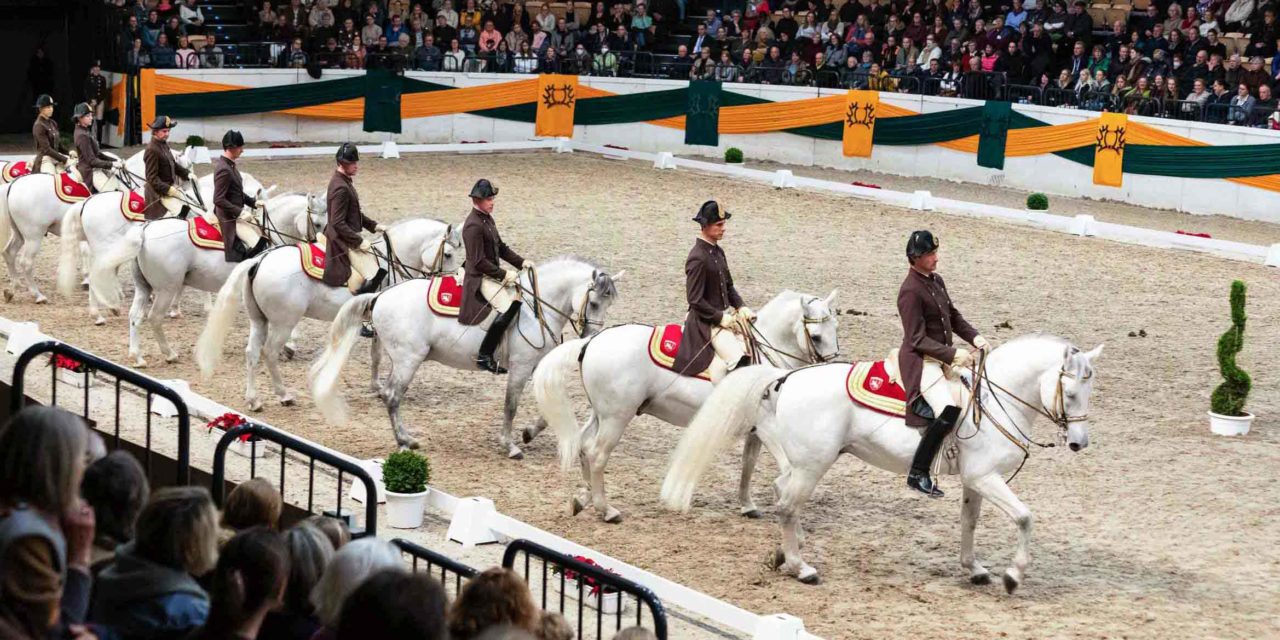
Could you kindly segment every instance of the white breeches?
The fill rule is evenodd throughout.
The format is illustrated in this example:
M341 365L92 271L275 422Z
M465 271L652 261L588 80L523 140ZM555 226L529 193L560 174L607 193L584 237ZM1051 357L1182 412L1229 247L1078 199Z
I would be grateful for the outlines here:
M501 314L506 312L514 301L519 299L519 293L515 285L505 286L499 281L486 277L481 279L480 292L482 296L494 310Z

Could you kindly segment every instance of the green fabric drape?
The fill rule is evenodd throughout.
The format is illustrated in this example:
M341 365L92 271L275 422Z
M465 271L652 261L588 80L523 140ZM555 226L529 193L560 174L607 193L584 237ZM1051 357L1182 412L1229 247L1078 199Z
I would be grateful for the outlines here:
M1256 145L1188 146L1177 147L1153 145L1126 145L1124 151L1124 173L1186 178L1214 179L1248 177L1280 174L1280 144L1261 144Z
M940 112L910 116L890 118L877 118L873 141L875 145L916 146L954 140L979 134L981 119L982 107L972 107Z
M683 88L670 90L582 99L577 103L574 121L576 125L606 125L639 122L682 115L686 113L689 91Z
M401 133L400 105L404 78L386 69L370 69L364 77L366 82L363 121L363 130L367 132L378 132Z
M1012 112L1012 104L1005 102L988 101L984 105L981 117L977 155L977 164L982 167L1004 170L1005 150Z
M156 96L156 111L177 118L210 117L264 113L324 104L363 97L366 90L366 80L365 75L335 80L213 92Z
M717 81L698 80L690 83L687 91L685 135L684 144L692 145L718 146L719 142L718 124L721 101L721 83Z

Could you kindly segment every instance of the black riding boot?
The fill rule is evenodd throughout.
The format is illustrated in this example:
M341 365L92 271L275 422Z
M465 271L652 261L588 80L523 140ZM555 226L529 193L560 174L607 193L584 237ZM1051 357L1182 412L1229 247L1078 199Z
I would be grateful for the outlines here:
M267 250L271 246L265 236L260 238L253 248L247 250L244 255L244 259L249 259Z
M476 363L482 369L499 375L507 373L506 369L498 365L494 357L494 353L507 329L518 314L522 303L518 301L514 301L506 312L496 318L489 328L481 344Z
M908 486L932 497L939 498L945 495L935 485L929 474L934 459L942 443L956 423L961 410L955 406L947 406L939 417L930 421L914 456L907 481Z
M184 204L180 211L176 217L183 220L187 219L191 211L190 206Z
M360 295L374 292L378 290L387 275L387 270L380 268L374 277L368 280L356 291L354 295Z

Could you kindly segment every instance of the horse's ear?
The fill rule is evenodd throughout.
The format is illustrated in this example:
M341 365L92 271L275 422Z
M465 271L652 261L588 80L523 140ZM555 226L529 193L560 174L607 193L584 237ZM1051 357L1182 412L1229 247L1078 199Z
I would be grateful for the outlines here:
M838 288L832 290L828 296L824 299L824 303L829 307L833 304L837 296L838 292Z
M611 276L612 279L615 284L622 280L626 272L626 269L620 271L616 274Z
M1102 353L1105 344L1100 344L1092 350L1083 354L1082 353L1082 358L1091 363L1095 361L1098 356Z

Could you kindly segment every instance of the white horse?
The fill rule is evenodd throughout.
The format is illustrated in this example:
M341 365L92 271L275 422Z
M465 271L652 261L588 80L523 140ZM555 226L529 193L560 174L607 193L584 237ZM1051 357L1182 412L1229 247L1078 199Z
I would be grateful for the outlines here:
M243 263L233 271L220 291L196 346L196 360L205 379L211 377L220 360L226 337L239 304L243 301L250 319L250 331L246 354L246 400L251 410L260 411L264 405L257 395L255 373L259 359L264 354L274 391L282 405L289 406L295 402L293 394L285 387L278 365L278 356L284 343L301 319L305 317L326 322L332 321L353 297L346 287L331 287L302 273L300 249L295 244L274 249ZM463 256L461 229L434 219L416 218L397 222L371 240L372 249L385 255L388 237L397 261L405 267L420 272L426 269L449 271L457 269ZM376 340L371 349L377 358L378 348Z
M672 509L689 510L695 484L723 447L752 428L777 461L781 473L775 483L784 540L774 565L805 583L818 582L818 572L801 558L801 509L822 477L842 453L851 453L874 466L905 476L921 437L901 420L852 403L845 388L851 365L840 363L807 368L790 373L771 367L750 367L726 377L696 415L677 447L661 491L663 504ZM1059 436L1073 452L1089 445L1087 418L1094 381L1094 364L1103 346L1084 353L1062 338L1036 334L1015 339L994 350L986 359L984 375L979 377L977 403L966 402L952 439L957 450L955 459L939 458L941 474L959 474L963 489L960 562L974 584L989 584L992 574L974 558L973 536L983 499L992 501L1013 521L1018 531L1017 550L1002 579L1011 594L1025 577L1033 515L1008 486L1003 476L1016 472L1029 454L1031 427L1037 416L1045 416L1059 427Z
M120 265L133 260L134 295L129 315L129 352L137 367L145 367L147 363L143 355L139 332L144 322L150 325L166 362L175 362L179 354L169 346L163 330L163 315L176 301L186 286L207 292L216 292L221 288L237 264L226 261L223 250L198 248L190 241L187 219L163 218L132 227L99 262L103 273L110 275L112 282L91 281L91 296L96 296L112 307L116 305L114 275ZM281 237L279 229L290 235L307 233L308 229L323 228L327 221L326 204L323 197L304 194L287 194L268 200L267 210L277 227L265 235L274 243L295 242L292 238Z
M427 309L428 280L413 280L378 294L359 295L343 306L332 326L328 347L311 368L312 392L319 410L331 424L344 424L346 408L337 382L357 338L362 319L370 313L380 341L391 361L391 375L379 393L387 408L397 443L402 447L415 448L419 445L406 431L398 409L419 366L428 359L462 370L478 370L475 360L487 325L467 326L453 318L436 315ZM593 262L573 257L560 257L535 267L533 273L538 284L537 299L526 293L519 317L508 331L503 349L507 370L504 422L499 440L511 459L523 459L523 454L512 435L512 425L522 391L540 360L555 347L566 324L571 324L578 337L592 336L603 324L603 318L616 298L616 284L626 272L611 276ZM528 270L520 275L520 286L527 292L533 291ZM545 427L545 422L524 431L527 437Z
M649 351L653 327L633 324L610 327L590 339L569 341L553 350L537 368L532 382L541 415L558 437L562 465L566 471L579 461L585 485L571 501L572 513L576 515L590 502L604 522L621 522L622 513L608 504L604 483L605 466L628 424L637 415L648 414L677 426L686 426L714 388L711 382L697 377L682 376L652 363ZM784 290L761 309L754 325L763 338L761 350L768 359L788 369L831 360L838 355L837 319L830 309L837 291L824 298ZM749 435L745 448L742 487L742 514L757 518L759 514L749 495L750 480L760 446L759 440ZM580 429L570 404L566 380L571 376L581 378L590 407L589 417Z
M65 213L74 204L65 202L55 194L55 176L41 173L32 173L0 187L0 246L4 246L4 255L11 279L27 289L34 296L36 303L45 303L47 299L37 286L33 271L34 262L46 234L61 232L60 223ZM125 162L125 170L130 175L113 177L107 189L121 191L128 189L135 176L145 173L143 152L137 152ZM175 160L184 167L190 167L190 162L174 150ZM13 299L13 290L5 288L5 300ZM212 194L210 177L207 187L203 192Z
M61 222L61 236L69 241L63 241L58 270L58 289L62 295L69 298L74 294L76 286L74 243L69 240L78 240L88 246L89 264L89 312L98 326L106 321L101 314L100 305L104 306L114 314L118 313L119 293L115 267L107 268L103 260L105 254L114 253L130 228L141 225L142 221L133 222L125 218L122 213L128 194L123 192L106 192L97 194L67 210ZM255 193L264 198L265 192L260 183L250 174L242 173L246 193ZM201 187L203 193L212 193L212 175L201 179L204 183ZM292 225L295 211L291 210L281 219ZM108 286L111 290L104 299L103 294Z

